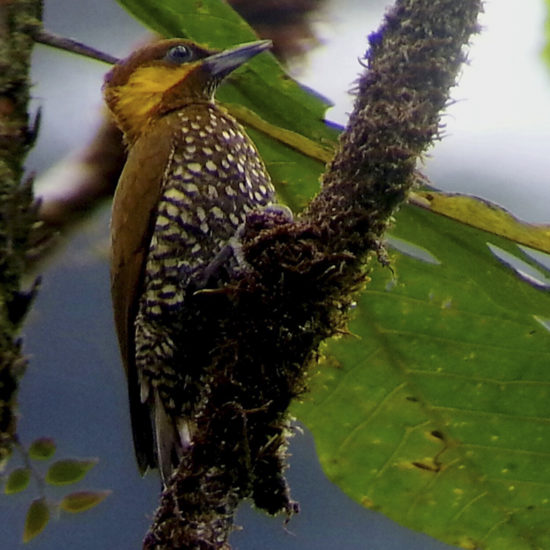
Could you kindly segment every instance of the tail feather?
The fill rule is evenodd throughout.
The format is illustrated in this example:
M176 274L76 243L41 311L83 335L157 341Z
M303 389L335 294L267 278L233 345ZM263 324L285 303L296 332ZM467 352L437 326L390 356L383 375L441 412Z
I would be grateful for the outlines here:
M181 454L178 450L180 443L179 439L173 419L167 412L159 395L157 390L154 391L154 426L157 461L163 483L166 486L174 470L177 466Z
M157 463L164 486L167 484L173 472L177 467L184 453L188 451L192 443L192 434L190 422L182 417L175 418L167 412L159 395L158 390L154 390L153 422L154 427Z
M178 434L182 452L187 451L191 446L192 437L191 426L188 420L183 418L178 418L176 422Z

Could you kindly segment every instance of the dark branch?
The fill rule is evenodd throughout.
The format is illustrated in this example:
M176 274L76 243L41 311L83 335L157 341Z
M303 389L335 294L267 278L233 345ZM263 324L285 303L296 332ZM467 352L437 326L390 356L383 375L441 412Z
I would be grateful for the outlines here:
M15 2L2 3L0 7L0 50L2 54L0 61L0 464L11 454L16 431L16 402L18 383L26 365L17 336L20 324L26 313L33 295L34 291L25 292L21 290L21 279L25 265L25 256L28 246L28 235L35 218L31 182L21 183L23 172L23 161L34 137L34 129L30 127L27 109L30 83L28 78L31 52L33 44L32 39L26 32L27 21L41 17L41 2L37 0L20 0Z

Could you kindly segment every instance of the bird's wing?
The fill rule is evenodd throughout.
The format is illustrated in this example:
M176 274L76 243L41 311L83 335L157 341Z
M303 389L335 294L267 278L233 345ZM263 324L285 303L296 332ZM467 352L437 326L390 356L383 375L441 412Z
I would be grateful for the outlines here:
M164 174L169 163L172 150L173 122L172 117L165 117L159 121L134 143L129 152L127 161L117 187L113 203L111 227L111 288L115 322L122 358L128 381L131 419L136 457L141 473L156 465L155 450L149 407L141 402L138 378L135 362L135 322L146 260L155 219L155 213L162 187Z

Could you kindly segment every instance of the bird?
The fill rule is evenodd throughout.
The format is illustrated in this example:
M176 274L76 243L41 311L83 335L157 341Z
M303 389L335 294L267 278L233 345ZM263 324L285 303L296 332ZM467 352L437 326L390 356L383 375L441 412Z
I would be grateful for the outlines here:
M272 45L269 40L260 40L221 51L209 49L189 40L176 38L160 41L144 46L115 64L105 77L102 94L114 121L123 133L128 155L114 195L111 220L111 289L115 323L122 359L127 377L134 448L141 475L151 468L159 468L162 481L166 485L183 456L192 447L194 432L192 388L200 386L200 375L193 366L181 361L181 350L201 344L186 337L186 326L201 319L201 311L191 311L190 297L214 279L224 264L238 266L242 263L235 240L249 213L276 204L275 191L265 165L255 146L242 127L214 98L217 87L230 73Z

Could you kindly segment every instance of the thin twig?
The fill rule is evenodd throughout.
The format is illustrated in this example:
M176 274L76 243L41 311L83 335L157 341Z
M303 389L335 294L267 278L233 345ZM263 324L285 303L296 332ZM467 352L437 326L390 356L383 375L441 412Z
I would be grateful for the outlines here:
M37 28L30 33L35 41L55 48L64 50L75 54L84 56L110 64L115 64L120 60L115 57L70 38L63 37L41 28Z

